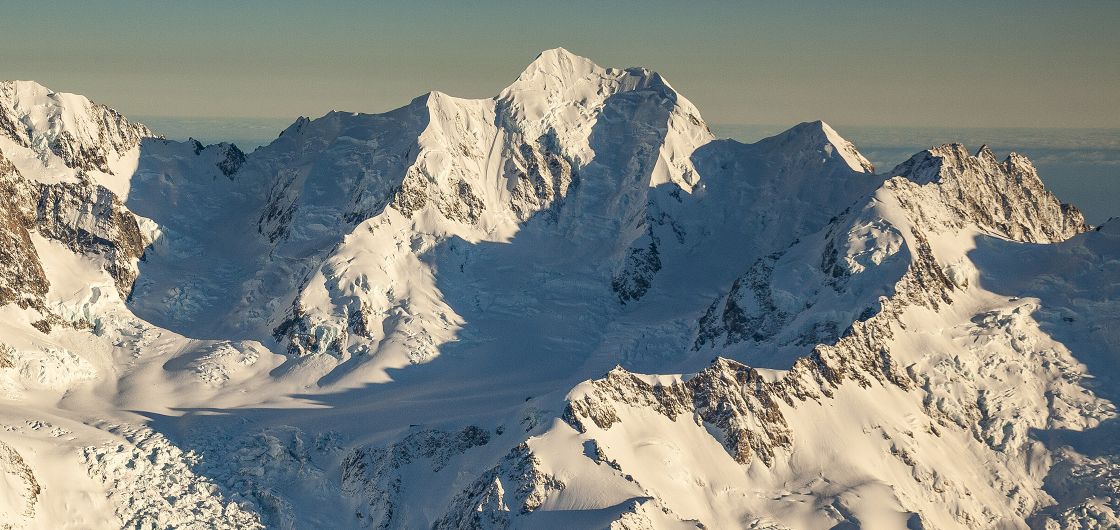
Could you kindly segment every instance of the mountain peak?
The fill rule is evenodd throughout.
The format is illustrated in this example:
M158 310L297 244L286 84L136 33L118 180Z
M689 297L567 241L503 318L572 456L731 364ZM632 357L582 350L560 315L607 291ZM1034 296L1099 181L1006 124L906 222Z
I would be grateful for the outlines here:
M0 103L18 113L25 114L32 114L46 111L43 109L57 109L62 111L79 112L87 108L104 107L93 102L84 95L65 92L58 92L34 80L9 80L0 82Z
M1004 172L1013 171L1034 174L1036 170L1032 162L1025 156L1011 151L1001 162L995 155L992 149L987 145L982 145L973 155L964 144L954 142L927 149L915 154L892 171L892 175L902 175L920 184L940 181L946 178L959 178L969 173L968 169L977 166L1001 167Z
M142 138L155 136L150 130L141 124L130 122L114 109L94 102L81 95L54 91L36 81L0 81L0 134L9 138L21 147L29 149L38 157L59 156L65 165L76 170L94 170L112 174L110 163L120 158L127 151L137 146Z
M974 156L978 158L988 160L992 162L997 162L993 151L987 144L983 144L977 151Z
M543 68L557 67L562 68L573 66L596 66L594 62L587 58L573 53L566 49L561 47L543 50L530 64L529 69L535 66Z
M32 80L6 80L0 82L0 92L4 92L11 91L17 94L21 94L30 95L35 94L48 95L56 93L47 87L36 81Z
M711 140L711 134L693 105L668 84L660 75L643 68L606 68L562 48L555 48L541 52L516 80L496 97L498 122L530 138L539 138L545 134L565 141L565 151L577 159L588 160L594 155L588 143L592 127L606 125L586 118L620 107L607 104L611 101L623 106L640 102L651 109L658 108L654 113L634 113L632 109L618 119L626 121L634 120L665 119L664 123L651 124L654 129L669 126L668 136L678 140L668 140L672 159L683 161L667 172L662 171L653 179L656 184L664 178L682 183L690 180L681 176L689 172L687 159L695 148ZM651 97L638 97L625 104L626 98L615 98L626 93L641 93ZM669 178L670 173L678 176Z
M802 136L820 141L825 141L839 145L851 143L840 135L837 131L824 121L820 120L802 122L792 127L782 134L793 136Z
M803 122L777 135L760 141L759 143L775 143L787 145L789 149L795 152L821 151L826 158L839 157L851 170L863 173L874 173L874 167L856 148L853 143L844 138L826 123L820 120L808 122Z
M968 160L982 158L985 153L983 148L977 152L976 156L971 155L961 143L948 143L916 153L910 158L893 169L890 174L904 176L908 179L919 184L925 184L943 179L942 168L947 167L963 168Z
M892 170L891 175L900 176L937 193L958 218L968 219L1011 240L1041 243L1061 241L1088 229L1081 212L1075 207L1061 203L1046 187L1028 158L1013 152L1000 163L990 148L983 146L973 155L961 143L948 143L916 154Z
M1024 155L1014 152L1010 152L1003 162L1007 167L1033 173L1036 169L1032 161Z
M971 178L978 174L986 172L1008 174L1015 170L1031 174L1031 180L1037 180L1035 168L1029 159L1022 155L1012 152L1003 161L999 161L989 146L983 145L973 154L961 143L947 143L917 153L891 171L892 175L901 175L919 184L923 184L954 179Z
M536 84L540 83L549 84L554 80L558 80L563 85L603 69L587 58L576 55L563 48L554 48L541 52L525 69L518 77L513 85Z
M544 50L539 53L536 60L556 58L566 58L570 60L574 59L577 60L586 60L586 58L577 55L562 47L556 47Z

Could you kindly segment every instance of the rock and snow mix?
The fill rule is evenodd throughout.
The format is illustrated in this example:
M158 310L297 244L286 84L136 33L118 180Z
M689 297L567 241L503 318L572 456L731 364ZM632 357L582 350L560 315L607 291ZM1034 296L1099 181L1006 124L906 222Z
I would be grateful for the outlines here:
M879 174L848 140L820 121L750 144L714 139L695 107L658 74L642 68L610 69L560 49L545 51L507 88L492 99L468 100L432 92L384 115L333 113L296 121L273 142L246 155L234 145L167 141L102 105L29 82L0 82L0 401L0 527L337 528L1104 528L1120 526L1120 450L1115 403L1120 397L1120 226L1088 227L1078 210L1055 199L1026 158L945 144Z

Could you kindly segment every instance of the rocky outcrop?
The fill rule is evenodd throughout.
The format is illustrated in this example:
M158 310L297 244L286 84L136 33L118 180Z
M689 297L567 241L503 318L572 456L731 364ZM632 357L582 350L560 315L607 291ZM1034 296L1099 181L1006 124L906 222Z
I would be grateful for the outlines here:
M292 306L288 315L280 324L273 329L273 339L287 344L287 351L289 355L300 356L315 354L328 354L338 358L342 358L347 337L346 328L340 326L324 325L318 325L311 320L297 300ZM355 325L348 318L348 324Z
M917 197L904 193L899 194L900 201L921 219L930 218L923 210L945 206L954 214L948 218L939 215L938 222L958 229L971 222L1013 240L1038 243L1062 241L1089 229L1080 211L1074 206L1061 203L1044 185L1032 163L1024 156L1012 153L1000 163L986 145L974 155L970 155L961 144L947 144L917 154L891 171L890 175L903 177L928 191ZM895 189L903 188L902 182L894 181L889 186Z
M19 528L23 528L35 517L42 489L34 473L20 454L12 446L0 441L0 484L5 485L4 497L0 501L0 529L7 530Z
M562 418L580 432L587 432L589 421L600 429L608 429L620 420L616 406L627 406L653 410L673 420L682 415L693 416L698 423L703 422L716 427L725 434L724 446L739 463L748 464L757 457L768 465L773 462L775 450L789 447L790 442L788 426L767 383L757 371L734 361L719 358L709 367L684 382L668 385L653 385L619 367L609 372L605 378L591 381L591 389L569 402Z
M858 308L815 307L824 297L820 293L829 290L845 294L858 276L881 284L880 290L936 309L938 302L948 302L942 286L953 284L933 255L927 238L975 227L1012 240L1036 243L1060 241L1089 229L1077 208L1061 204L1043 185L1029 160L1014 154L999 163L985 146L976 156L968 155L961 145L951 144L920 153L892 171L896 176L885 181L872 200L897 202L907 214L906 224L912 224L910 252L915 273L909 279L917 285L900 291L890 286L900 279L901 270L892 278L885 266L901 250L903 228L885 220L872 206L861 211L849 208L833 219L818 238L808 237L789 248L760 259L731 285L727 295L714 301L699 322L694 349L747 342L805 346L836 342L851 323L840 317ZM814 272L801 272L796 282L779 274L791 274L809 259L820 263ZM880 310L874 300L863 300L864 312L850 315L861 321ZM886 275L878 279L867 273L879 269ZM803 288L807 284L817 285L812 289Z
M141 234L136 218L111 191L84 178L78 182L38 183L23 177L17 169L0 153L0 306L11 303L37 310L42 317L34 326L46 334L54 324L63 323L47 306L46 299L50 284L31 236L35 233L60 242L76 253L99 258L105 270L111 275L122 298L127 298L138 273L137 262L142 257L147 243Z
M775 305L770 286L774 265L782 253L776 253L759 260L746 273L735 280L726 296L713 302L699 322L697 336L694 342L694 349L698 350L707 345L714 345L721 337L725 345L750 340L757 342L767 340L777 334L787 321L788 316Z
M4 111L0 111L0 134L10 139L19 146L24 147L30 147L30 139L27 131L14 112Z
M24 308L32 307L45 313L44 298L49 288L49 284L28 230L34 230L37 218L35 206L38 190L23 178L12 164L0 153L0 306L13 302Z
M73 172L71 177L41 182L23 175L0 153L0 305L14 302L23 307L33 307L45 316L36 326L45 332L57 318L51 318L43 302L50 286L31 238L31 232L62 242L75 252L103 259L105 269L113 278L122 297L127 297L137 274L137 260L142 256L145 245L135 218L112 191L96 182L92 172L111 173L110 163L139 146L141 140L153 135L145 126L130 122L114 110L77 95L53 92L33 82L0 82L0 132L21 147L31 149L43 160L56 155Z
M545 211L554 220L564 197L572 186L578 184L578 175L569 161L556 151L556 147L548 148L555 141L543 135L536 143L520 143L517 149L509 149L509 156L505 161L504 173L510 184L510 208L520 220L524 221L537 212Z
M476 530L509 528L515 517L531 513L539 508L548 496L564 489L566 485L554 476L541 471L539 459L534 455L527 444L523 443L515 447L495 466L480 476L465 489L454 497L446 514L432 525L433 530Z
M240 169L246 161L246 155L234 144L220 144L219 148L224 152L224 156L218 161L216 165L223 175L231 179Z
M916 250L908 270L895 286L895 296L880 300L881 310L863 320L852 323L843 337L832 344L818 344L810 354L797 360L786 374L770 382L756 370L731 360L719 358L711 366L683 382L669 385L652 385L620 368L613 370L603 379L592 381L588 390L572 397L564 414L564 420L581 432L586 432L589 421L602 430L620 420L616 408L622 406L650 408L672 419L682 415L691 415L700 422L717 427L723 434L722 444L739 463L748 464L757 458L767 465L773 464L777 451L791 447L791 436L780 403L793 408L799 401L829 399L838 387L848 381L867 387L873 382L910 389L914 382L892 358L888 345L899 325L898 316L903 308L914 304L934 308L951 301L950 294L955 288L934 258L920 233L915 232Z
M277 243L287 238L291 230L291 222L296 210L296 204L291 198L291 189L295 183L299 172L293 168L278 173L272 183L268 194L265 208L260 213L257 223L257 231L268 239L269 243Z
M108 154L102 145L85 145L80 142L68 131L63 131L48 142L49 150L61 158L66 166L77 170L88 171L98 171L110 173Z
M76 253L99 256L105 259L105 269L114 279L122 298L127 298L131 292L132 285L138 273L137 262L143 255L146 244L133 214L125 208L118 197L105 187L84 180L77 183L61 183L40 186L37 209L37 230L46 237L62 242Z
M471 184L461 179L451 184L447 190L436 184L418 168L414 166L408 170L403 181L395 190L389 200L389 205L407 217L411 217L430 203L447 219L467 224L474 224L478 222L486 208L481 198L477 196Z
M13 360L14 350L9 346L0 342L0 369L11 368L14 366Z
M662 264L660 258L658 246L659 241L650 229L646 236L639 242L638 246L633 246L628 250L628 254L620 272L612 278L611 286L619 301L624 304L631 301L636 301L643 297L651 288L655 275L661 270ZM640 243L648 241L647 245L640 247Z
M491 433L475 426L469 426L458 432L453 433L432 429L414 431L400 440L384 447L362 447L352 450L342 462L342 493L357 499L361 506L356 515L362 526L379 529L402 528L399 497L402 484L402 468L421 461L435 474L443 469L451 459L464 453L473 448L490 443Z

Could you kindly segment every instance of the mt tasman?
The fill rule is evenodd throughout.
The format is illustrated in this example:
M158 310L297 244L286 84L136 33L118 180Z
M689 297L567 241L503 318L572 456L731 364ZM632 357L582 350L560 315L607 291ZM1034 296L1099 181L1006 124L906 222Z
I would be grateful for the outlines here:
M468 100L433 91L383 115L332 112L315 120L300 118L267 145L246 154L234 145L170 141L101 104L22 80L0 85L0 528L682 528L865 529L1117 528L1120 518L1120 220L1091 228L1078 210L1051 195L1027 158L949 144L923 151L891 170L879 171L828 124L813 121L752 144L715 139L694 105L649 69L605 69L559 48L545 52L493 99Z

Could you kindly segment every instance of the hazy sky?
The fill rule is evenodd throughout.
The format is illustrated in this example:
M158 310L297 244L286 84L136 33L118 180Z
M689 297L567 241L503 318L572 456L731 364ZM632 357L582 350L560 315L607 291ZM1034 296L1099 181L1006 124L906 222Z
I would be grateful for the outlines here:
M792 123L812 119L855 125L1120 127L1120 1L852 2L553 1L540 3L496 1L421 2L375 1L18 1L4 1L0 23L0 79L34 79L56 90L82 93L133 116L238 116L271 117L318 116L332 109L378 113L404 104L417 95L435 89L462 97L490 97L505 86L543 49L561 46L606 66L647 66L662 73L714 123Z

